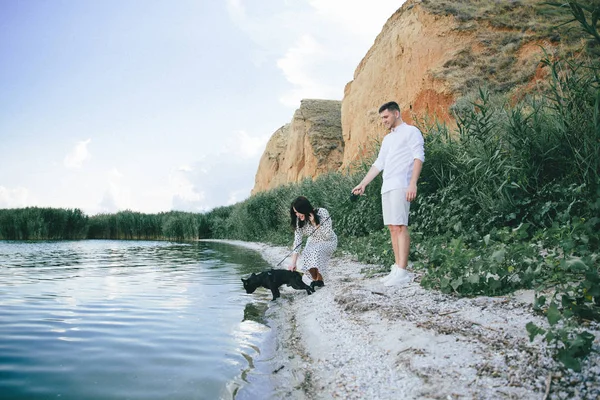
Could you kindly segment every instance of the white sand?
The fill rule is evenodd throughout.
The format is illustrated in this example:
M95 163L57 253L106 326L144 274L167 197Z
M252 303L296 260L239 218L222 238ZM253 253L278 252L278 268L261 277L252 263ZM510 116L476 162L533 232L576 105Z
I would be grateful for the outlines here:
M331 262L324 286L311 295L285 286L281 288L282 297L270 305L267 315L276 334L276 357L270 361L275 366L273 377L277 387L272 398L319 399L543 399L549 387L548 399L600 399L600 325L594 324L588 328L596 336L594 351L585 362L581 374L563 370L550 356L545 344L538 338L530 344L525 326L529 320L546 327L545 318L535 315L531 309L532 291L504 297L459 298L424 289L416 282L400 287L385 287L379 280L381 276L366 279L365 272L382 266L370 266L353 261L348 257L336 257ZM288 254L290 249L249 242L227 241L225 242L257 250L273 267Z

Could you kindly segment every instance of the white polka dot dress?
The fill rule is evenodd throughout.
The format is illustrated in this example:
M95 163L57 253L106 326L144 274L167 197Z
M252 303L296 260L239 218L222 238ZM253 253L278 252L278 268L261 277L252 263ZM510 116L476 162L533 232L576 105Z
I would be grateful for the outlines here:
M325 276L328 263L337 246L338 239L332 227L332 222L328 211L323 208L319 208L316 212L320 221L320 226L318 229L307 221L302 228L299 227L299 220L296 227L293 248L297 249L293 253L300 253L302 240L303 236L309 236L306 243L305 247L300 256L300 269L311 280L308 270L312 268L317 268L321 274Z

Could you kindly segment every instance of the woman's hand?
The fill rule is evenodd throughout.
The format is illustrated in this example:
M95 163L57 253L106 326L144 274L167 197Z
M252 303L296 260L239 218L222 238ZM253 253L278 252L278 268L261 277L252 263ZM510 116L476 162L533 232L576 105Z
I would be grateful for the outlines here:
M297 268L295 264L293 264L289 266L288 269L288 270L292 271L296 271Z
M309 215L309 220L312 225L315 225L315 220L314 215L315 214L311 213Z

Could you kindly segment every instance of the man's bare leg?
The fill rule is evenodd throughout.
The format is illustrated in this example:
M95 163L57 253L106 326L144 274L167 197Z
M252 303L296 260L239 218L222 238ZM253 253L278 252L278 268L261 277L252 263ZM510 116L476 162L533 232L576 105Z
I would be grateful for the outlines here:
M388 227L390 231L391 239L394 255L395 260L395 264L399 266L401 261L400 256L400 245L399 247L400 239L399 240L400 232L400 226L396 225L388 225Z
M390 231L396 262L396 268L392 267L392 271L389 276L382 280L385 286L393 286L401 284L408 283L412 280L412 275L406 271L408 265L408 261L410 241L408 229L406 225L388 225Z
M408 227L404 225L398 226L399 230L397 238L398 242L398 260L397 264L401 269L406 269L408 265L408 260L410 248L410 238L409 234Z

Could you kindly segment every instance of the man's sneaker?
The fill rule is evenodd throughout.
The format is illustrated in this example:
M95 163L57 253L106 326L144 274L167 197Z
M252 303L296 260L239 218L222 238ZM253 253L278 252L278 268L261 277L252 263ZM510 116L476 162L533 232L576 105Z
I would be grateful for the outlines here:
M398 268L397 267L398 271L395 276L384 282L385 287L386 286L394 286L412 282L413 278L413 274L409 272L402 268Z
M389 274L380 279L380 281L384 283L388 281L390 279L394 277L397 273L399 268L398 267L395 263L391 266L391 270Z

